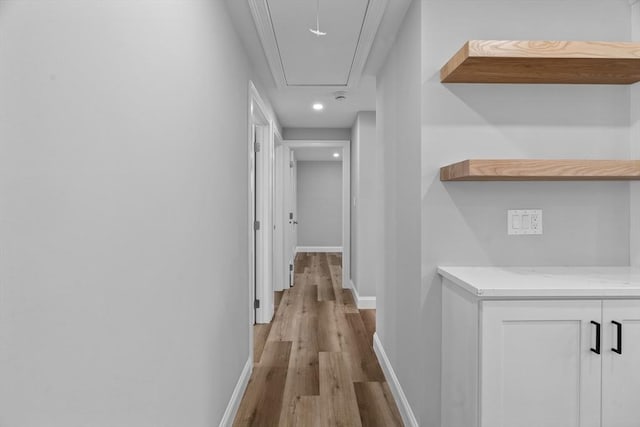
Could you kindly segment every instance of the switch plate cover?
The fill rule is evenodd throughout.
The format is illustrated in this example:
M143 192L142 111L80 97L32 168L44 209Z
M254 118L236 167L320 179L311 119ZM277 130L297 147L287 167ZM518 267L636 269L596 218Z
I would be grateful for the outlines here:
M542 209L527 209L525 210L508 210L508 235L539 235L543 234L542 219Z

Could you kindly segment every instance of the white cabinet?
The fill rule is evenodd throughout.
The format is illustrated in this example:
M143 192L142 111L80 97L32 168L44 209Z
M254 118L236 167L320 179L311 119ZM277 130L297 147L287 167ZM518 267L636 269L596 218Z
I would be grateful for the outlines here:
M589 350L595 346L595 326L591 321L601 322L601 301L481 301L480 305L481 315L480 396L481 426L526 427L600 427L601 371L601 356Z
M476 294L446 278L443 285L442 427L640 427L640 298L622 299L596 298L592 295L582 298L557 296L528 298L520 292L517 297L486 296L481 289Z
M634 300L604 300L603 309L602 380L602 427L640 427L640 301ZM613 350L621 350L621 355Z

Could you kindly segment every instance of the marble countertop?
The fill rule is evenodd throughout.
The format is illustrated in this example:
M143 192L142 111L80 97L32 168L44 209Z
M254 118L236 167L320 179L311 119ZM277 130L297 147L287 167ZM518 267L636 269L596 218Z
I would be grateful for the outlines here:
M439 274L477 297L491 298L511 297L522 298L551 297L562 298L571 297L594 298L640 298L640 268L636 267L484 267L442 266L437 269Z

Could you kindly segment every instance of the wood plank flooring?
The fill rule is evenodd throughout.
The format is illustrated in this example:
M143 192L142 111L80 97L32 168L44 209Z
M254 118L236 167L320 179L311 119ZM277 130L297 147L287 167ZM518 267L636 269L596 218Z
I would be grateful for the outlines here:
M347 426L403 426L401 418L372 347L373 335L375 331L375 310L358 310L349 291L341 287L341 253L302 253L297 256L295 264L295 286L276 295L277 307L273 321L268 325L256 325L254 331L254 369L234 422L233 426L308 426L312 427Z

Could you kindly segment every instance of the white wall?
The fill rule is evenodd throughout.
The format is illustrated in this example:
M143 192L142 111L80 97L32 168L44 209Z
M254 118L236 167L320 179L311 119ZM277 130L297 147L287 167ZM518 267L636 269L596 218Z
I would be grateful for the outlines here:
M352 131L351 140L351 273L351 279L360 296L375 296L378 283L383 280L384 249L383 228L384 223L383 178L383 161L384 147L381 140L376 139L376 112L358 112Z
M377 298L380 316L378 327L381 338L421 426L439 427L441 305L440 282L434 268L438 265L629 265L629 183L620 182L497 183L493 182L441 183L438 176L440 166L468 158L630 158L630 88L626 86L534 85L444 85L439 82L439 69L467 39L556 39L631 40L630 5L625 1L487 1L415 0L380 79L378 117L385 140L385 232L387 255L385 282ZM545 234L541 236L506 236L506 210L510 208L543 208ZM417 275L410 267L422 265ZM418 92L422 98L416 101L413 92Z
M338 140L340 141L349 140L351 135L351 130L347 128L283 128L283 140Z
M299 247L342 247L342 161L297 161L297 238Z
M378 283L376 308L377 332L398 378L415 412L425 407L439 412L438 401L426 401L424 362L419 359L425 355L420 353L422 347L420 330L429 326L422 323L422 299L420 280L421 250L420 191L421 175L420 152L421 148L420 39L421 1L414 1L408 10L400 31L386 63L377 77L377 136L384 146L384 280ZM429 379L433 380L434 376L430 371Z
M0 426L96 427L217 426L249 354L247 195L247 112L248 64L221 1L198 0L58 1L53 2L0 0L0 249Z
M630 265L636 266L640 267L640 182L630 182ZM640 159L640 85L634 84L630 88L631 96L631 107L630 118L631 122L630 155L632 159ZM631 8L632 30L632 41L640 42L640 3L635 2Z

